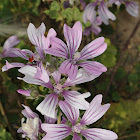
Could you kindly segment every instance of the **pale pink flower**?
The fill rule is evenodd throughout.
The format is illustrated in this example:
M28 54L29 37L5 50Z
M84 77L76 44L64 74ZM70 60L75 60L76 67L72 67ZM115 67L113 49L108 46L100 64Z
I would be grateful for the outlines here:
M65 138L69 135L71 135L73 136L73 140L82 140L82 135L88 140L115 140L118 138L117 134L109 130L96 128L90 128L88 129L86 125L92 124L93 123L100 119L106 112L109 109L110 105L110 104L101 105L102 99L102 95L97 95L91 102L88 108L80 121L79 120L79 110L75 108L74 108L64 101L60 101L60 103L59 104L61 109L71 123L70 127L68 124L70 123L62 124L42 124L41 127L47 133L42 140L48 140L46 139L57 140L61 140Z
M93 58L101 54L106 50L107 46L106 42L105 44L104 41L105 39L102 37L100 37L96 39L84 47L81 51L82 52L76 52L81 42L82 36L82 26L80 22L79 21L74 24L73 28L71 28L65 24L64 27L64 35L67 43L67 47L66 45L63 41L55 37L54 36L51 40L51 48L47 49L47 53L60 57L67 59L61 64L61 65L59 69L60 73L67 74L68 74L69 78L73 80L76 78L78 70L78 66L83 67L86 71L90 73L90 74L99 75L107 70L105 66L102 64L98 62L94 61L83 61L85 60Z

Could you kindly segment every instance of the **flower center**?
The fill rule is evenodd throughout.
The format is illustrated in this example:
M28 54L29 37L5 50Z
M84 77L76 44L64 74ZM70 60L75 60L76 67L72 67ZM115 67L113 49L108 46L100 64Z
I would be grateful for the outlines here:
M27 134L30 138L33 134L37 135L38 134L39 120L38 118L30 119L32 118L27 118L26 123L22 123L22 129L26 134L27 132Z
M73 127L73 131L77 133L80 133L83 128L83 126L79 123L74 126Z
M76 52L74 55L74 60L77 61L80 57L81 56L80 52Z
M60 93L62 90L62 85L58 83L58 85L57 83L54 87L54 91L58 93Z

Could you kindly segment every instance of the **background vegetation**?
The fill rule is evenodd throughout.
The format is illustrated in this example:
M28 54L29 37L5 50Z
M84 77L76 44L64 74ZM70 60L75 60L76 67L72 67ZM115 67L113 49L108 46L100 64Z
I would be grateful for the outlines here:
M129 15L125 10L123 6L119 9L114 5L111 9L115 14L117 16L117 20L113 22L110 22L110 25L101 25L102 31L99 36L104 36L108 45L107 51L100 56L95 59L104 64L109 70L105 73L104 73L98 78L91 82L83 84L79 86L72 88L78 88L82 92L89 91L92 93L92 97L88 98L90 102L94 96L100 93L103 94L103 103L111 102L111 106L109 110L104 117L99 120L93 127L99 127L109 129L115 131L119 136L119 140L140 140L140 27L139 29L140 20L139 18L135 18ZM22 49L27 48L33 50L35 49L30 42L27 36L26 30L29 23L32 22L37 28L41 22L44 22L48 31L51 27L55 29L58 37L64 40L63 32L63 28L64 22L71 26L78 20L82 22L83 28L87 27L89 23L84 24L82 20L83 8L79 2L73 6L69 6L68 8L64 8L63 1L39 0L0 0L0 51L2 52L4 43L7 38L12 35L17 35L21 41L21 42L17 47ZM12 62L16 61L20 62L24 62L24 60L17 58L0 58L0 140L17 140L22 139L21 134L17 134L16 130L20 127L20 123L22 116L21 112L22 108L21 104L25 104L30 106L34 110L37 104L38 104L38 100L25 99L22 95L19 95L16 91L17 89L28 86L24 82L17 80L16 77L20 76L16 68L10 70L6 72L2 73L1 69L4 64L5 66L5 60ZM80 48L81 50L84 46L97 37L92 33L88 36L83 36L82 43ZM86 0L87 4L90 0Z

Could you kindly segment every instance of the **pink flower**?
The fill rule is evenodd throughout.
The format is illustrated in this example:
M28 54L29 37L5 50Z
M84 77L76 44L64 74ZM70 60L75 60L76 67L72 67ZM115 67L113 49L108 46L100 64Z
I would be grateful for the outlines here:
M66 87L90 81L94 79L99 76L91 74L82 69L80 69L75 80L67 79L63 85L61 82L61 75L58 70L51 74L53 78L55 82L56 83L51 83L50 80L47 84L42 78L38 78L41 77L45 77L45 72L43 67L40 67L40 71L44 71L44 73L40 73L40 77L34 76L39 74L37 74L37 68L30 66L27 66L20 68L19 71L20 72L26 76L22 78L17 78L24 81L30 84L34 84L41 85L45 87L49 88L53 91L48 95L47 95L45 99L37 106L37 110L41 112L42 114L52 118L56 117L55 116L55 111L60 100L64 100L64 98L66 102L72 106L83 110L87 109L89 107L89 103L84 99L90 96L90 93L86 93L82 94L76 91L69 91L65 89Z
M14 46L19 43L19 39L18 41L16 36L14 36L10 37L6 42L5 41L4 48L2 56L5 57L20 57L28 61L27 65L40 65L41 61L44 60L44 50L48 49L50 45L50 38L56 36L56 34L55 30L51 28L48 33L47 37L44 36L46 28L44 23L43 23L38 27L40 28L35 28L35 26L31 23L30 23L27 30L28 36L33 45L37 46L36 47L36 52L33 52L27 49L23 49L21 50L17 48L11 48ZM2 71L6 71L11 68L18 67L23 67L24 65L24 64L16 62L14 63L8 63L8 61L6 61L6 65L2 68Z
M37 114L31 110L28 106L23 105L23 107L26 109L22 110L22 114L27 118L26 122L24 122L24 117L22 120L22 126L16 131L19 133L23 133L22 136L22 138L28 137L32 140L38 140L38 133L41 132L41 123L42 123L40 119L39 118L38 114Z
M20 50L16 48L12 48L15 46L18 44L19 44L20 40L18 40L17 36L14 35L14 36L9 37L5 42L3 47L3 51L1 55L1 57L18 57L15 53L16 50Z
M79 110L75 108L74 108L64 101L60 101L60 103L59 104L61 109L64 113L68 119L71 123L70 127L68 124L42 124L41 127L47 133L42 140L48 140L46 139L57 140L57 139L61 140L65 138L69 135L72 134L73 136L73 140L82 140L82 135L88 140L96 140L94 139L103 140L115 140L118 138L117 134L109 130L102 129L96 128L90 128L88 129L86 125L87 125L91 124L95 122L103 116L109 108L110 106L110 104L101 105L102 97L102 95L97 95L92 101L89 106L89 107L86 111L81 120L79 120Z
M98 75L99 75L107 70L105 66L98 62L94 61L84 61L84 60L93 58L101 54L106 50L108 44L104 43L104 38L102 37L98 38L87 45L83 48L81 52L76 52L81 42L82 36L82 26L80 22L79 21L74 24L73 28L71 28L65 24L64 27L64 35L67 43L67 47L66 45L63 41L55 37L51 39L51 48L47 49L47 53L60 57L67 59L60 65L59 72L64 74L68 74L69 78L73 80L76 78L78 70L78 66L82 67L91 74Z

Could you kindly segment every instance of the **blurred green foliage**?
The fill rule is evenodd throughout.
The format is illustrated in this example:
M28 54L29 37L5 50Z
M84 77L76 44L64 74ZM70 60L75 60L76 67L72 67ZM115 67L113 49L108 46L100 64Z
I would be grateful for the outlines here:
M12 140L12 138L11 134L4 129L5 128L0 128L0 140Z
M129 72L125 69L123 65L117 69L114 80L112 84L107 97L106 98L106 102L111 102L111 108L108 110L106 115L98 122L97 121L97 126L112 130L118 133L118 134L122 140L140 140L140 108L139 110L140 102L139 96L140 78L140 62L138 61ZM54 26L58 33L58 36L63 36L62 31L56 27L63 27L64 23L66 23L71 26L77 21L81 21L83 28L90 26L90 21L85 24L82 22L83 10L79 2L74 6L70 5L68 8L64 8L63 1L52 1L30 0L0 0L0 23L6 24L9 23L13 24L16 20L21 23L28 23L33 21L37 24L43 21L46 23L47 28ZM30 85L16 79L19 76L24 76L18 73L18 69L15 68L3 73L0 71L0 78L1 84L0 99L6 111L7 117L15 133L20 125L21 113L22 108L21 103L27 104L35 111L36 106L43 100L44 95L48 94L49 90L40 86L36 86ZM118 59L119 49L110 40L109 35L115 34L115 31L112 25L107 26L103 24L101 27L103 31L102 34L108 35L105 41L108 45L107 50L101 55L93 59L102 63L108 68L108 72L100 77L89 83L83 84L79 87L82 87L81 92L89 90L93 94L91 95L92 99L98 93L104 94L105 91L109 83L110 78L112 74L112 70L116 64ZM0 112L0 140L11 140L12 138L2 114ZM29 89L38 89L38 93L32 92L32 98L26 98L23 96L17 94L16 90L20 88ZM21 43L15 47L22 49L29 49L34 50L34 48L29 42L26 38L21 38ZM21 62L26 64L28 62L20 58L0 58L0 68L4 65L6 59L10 62ZM92 33L89 37L83 37L84 46L90 41L96 38ZM2 45L6 39L2 37L0 39ZM94 0L84 0L88 3ZM71 135L65 139L67 140L71 139ZM137 46L139 53L140 51L140 45ZM2 47L0 47L0 51L2 52Z

